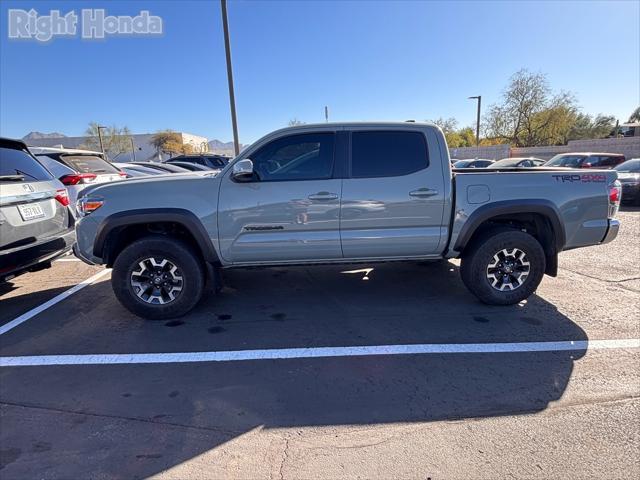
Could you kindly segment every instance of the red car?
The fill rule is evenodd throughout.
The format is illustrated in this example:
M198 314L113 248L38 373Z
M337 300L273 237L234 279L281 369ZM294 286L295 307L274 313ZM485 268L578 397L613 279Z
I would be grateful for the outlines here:
M625 156L621 154L605 153L567 153L556 155L544 164L544 166L557 167L611 169L625 161Z

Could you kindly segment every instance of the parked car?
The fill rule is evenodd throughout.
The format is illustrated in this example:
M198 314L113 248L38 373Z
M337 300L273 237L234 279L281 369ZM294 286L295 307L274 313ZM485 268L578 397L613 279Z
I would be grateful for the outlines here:
M526 299L535 291L545 274L556 276L559 251L613 241L617 234L620 186L613 171L592 171L576 180L558 169L515 170L493 174L486 170L451 171L445 137L435 124L403 123L351 123L308 125L286 128L269 134L243 151L222 174L214 176L182 175L132 179L126 182L90 187L79 200L78 241L73 250L85 262L113 267L112 286L119 301L132 312L146 318L167 318L183 315L199 303L207 276L215 288L217 275L206 275L220 268L278 265L342 263L461 258L461 277L467 288L486 304L511 305Z
M493 160L485 159L469 159L467 160L459 160L453 164L453 168L485 168L489 166L495 162Z
M486 168L494 169L505 168L529 168L542 166L546 161L535 157L512 157L510 158L505 158L494 162Z
M149 162L128 162L132 165L137 165L143 167L152 169L157 171L161 173L185 173L191 171L177 165L169 164L165 163Z
M613 129L609 136L610 137L629 137L640 136L640 122L631 122L629 123L624 123L620 125Z
M596 168L611 169L625 161L625 156L620 154L604 153L568 153L564 154L558 154L545 163L544 166L553 167L584 168Z
M62 184L52 176L29 151L22 141L0 138L0 282L4 282L24 272L39 270L50 267L53 259L66 253L70 250L75 239L73 218L68 208L69 198L66 190Z
M166 161L165 163L171 163L184 162L193 163L206 166L212 169L222 169L228 164L230 159L226 156L214 154L186 154L174 157Z
M126 173L128 178L132 178L136 177L154 175L159 175L163 173L162 171L134 164L128 163L114 163L112 164L122 171Z
M640 158L635 158L626 161L614 168L618 173L618 179L622 186L622 203L632 203L636 205L640 205Z
M74 149L39 147L29 147L30 150L45 167L66 186L70 199L72 210L74 209L78 194L85 186L96 184L122 180L126 178L126 174L105 159L102 153L93 151Z
M169 164L173 166L178 166L184 169L191 171L207 171L220 170L220 168L214 169L208 166L195 163L191 163L186 161L173 161Z

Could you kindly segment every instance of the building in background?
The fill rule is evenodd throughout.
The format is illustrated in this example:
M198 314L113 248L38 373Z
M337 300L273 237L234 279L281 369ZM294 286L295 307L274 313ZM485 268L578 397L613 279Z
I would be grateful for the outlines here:
M22 139L30 146L47 147L80 148L86 145L89 137L85 136L70 137L59 134L44 134L37 132L31 132ZM194 153L203 152L210 152L233 156L233 142L222 142L218 140L210 141L205 137L184 132L176 132L181 136L183 144L190 145ZM169 158L168 154L158 152L152 144L153 133L131 134L136 161L162 161ZM126 162L133 160L134 154L130 149L110 159L111 161Z

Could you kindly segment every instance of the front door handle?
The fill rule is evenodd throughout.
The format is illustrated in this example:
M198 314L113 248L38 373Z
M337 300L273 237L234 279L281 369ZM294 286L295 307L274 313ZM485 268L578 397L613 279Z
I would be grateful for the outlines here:
M325 201L336 200L338 197L338 195L333 193L327 192L317 192L319 193L309 195L307 199L314 201Z
M410 192L409 193L410 196L420 198L424 198L433 196L438 195L438 191L427 188L421 188Z

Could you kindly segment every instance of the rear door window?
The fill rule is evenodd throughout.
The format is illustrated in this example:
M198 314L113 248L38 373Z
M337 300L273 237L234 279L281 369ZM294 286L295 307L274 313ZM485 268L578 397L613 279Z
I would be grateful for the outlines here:
M211 167L216 168L221 168L225 166L224 162L221 158L217 157L206 157L208 165Z
M98 156L88 155L66 155L62 157L62 161L76 171L80 173L111 174L115 174L119 173L119 170L111 164Z
M579 168L586 157L583 155L559 155L552 158L546 165L549 166L566 167L575 168Z
M597 166L604 167L611 167L615 166L615 157L609 156L602 156L601 159L600 164Z
M365 132L352 132L351 175L354 178L388 177L407 175L429 167L426 139L421 132L396 131L365 131Z
M601 167L602 163L603 157L597 156L589 156L585 161L585 163L589 163L591 167Z
M10 148L0 147L0 182L8 181L25 181L29 182L38 181L48 181L52 179L52 175L33 157L27 151ZM15 177L23 176L23 180ZM6 177L3 181L2 177Z

